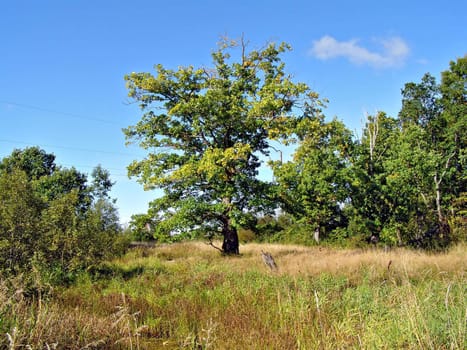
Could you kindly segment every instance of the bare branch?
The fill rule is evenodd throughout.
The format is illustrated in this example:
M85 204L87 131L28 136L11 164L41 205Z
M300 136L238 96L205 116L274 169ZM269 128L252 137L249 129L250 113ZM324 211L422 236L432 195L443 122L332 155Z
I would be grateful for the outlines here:
M210 242L205 244L209 245L223 253L224 251L220 248L214 245L211 239L208 241Z
M445 165L444 169L445 169L441 175L440 182L445 175L449 166L449 164L452 158L454 157L455 153L454 151L448 158Z

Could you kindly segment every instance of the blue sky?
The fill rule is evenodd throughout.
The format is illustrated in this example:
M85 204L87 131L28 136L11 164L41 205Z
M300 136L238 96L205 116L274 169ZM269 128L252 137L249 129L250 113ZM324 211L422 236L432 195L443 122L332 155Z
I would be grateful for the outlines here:
M366 113L374 114L379 109L395 117L400 109L400 91L407 82L418 82L426 71L438 78L441 71L446 70L450 61L467 54L467 2L463 0L427 1L337 1L333 0L321 1L243 1L180 1L122 1L112 0L52 1L16 0L3 2L0 6L0 158L9 155L13 149L36 145L56 155L57 163L89 174L94 166L100 164L111 172L115 185L112 194L117 200L122 222L127 222L132 214L146 212L148 202L157 194L144 192L136 180L126 178L126 165L145 154L135 146L127 147L121 129L137 122L143 114L128 99L123 78L126 73L142 71L151 72L154 64L160 63L169 68L187 65L210 66L210 55L222 35L237 38L243 34L254 50L269 41L288 42L294 49L283 57L288 72L330 101L326 113L329 117L336 116L355 132L360 132Z

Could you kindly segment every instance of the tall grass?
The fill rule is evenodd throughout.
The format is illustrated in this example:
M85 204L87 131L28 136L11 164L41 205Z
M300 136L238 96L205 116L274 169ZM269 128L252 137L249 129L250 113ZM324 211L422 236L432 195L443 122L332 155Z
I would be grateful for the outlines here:
M326 248L263 244L249 244L241 247L242 257L225 257L204 243L180 243L146 250L133 250L123 257L82 276L74 286L55 291L48 300L32 300L24 298L20 289L4 282L0 289L0 346L16 350L28 346L34 349L52 348L83 349L272 349L407 348L466 349L467 286L466 273L466 246L459 246L444 254L426 254L402 249L386 252L378 250L337 250ZM261 260L260 249L270 251L279 267L277 271L270 270Z

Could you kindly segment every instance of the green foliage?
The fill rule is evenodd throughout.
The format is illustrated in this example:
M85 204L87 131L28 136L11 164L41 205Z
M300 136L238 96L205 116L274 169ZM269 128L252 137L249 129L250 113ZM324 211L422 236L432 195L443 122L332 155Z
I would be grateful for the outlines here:
M384 161L387 157L388 151L392 146L397 144L397 121L393 118L389 117L383 112L378 112L375 116L369 115L361 138L355 145L355 149L351 156L351 160L349 170L351 179L349 189L349 195L352 207L354 211L353 214L358 216L358 221L366 226L365 230L371 234L378 234L389 221L391 212L390 203L386 198L384 192L387 175L384 171Z
M243 243L254 241L256 240L256 235L254 231L250 229L246 229L242 228L238 230L239 241Z
M447 174L446 185L442 187L445 193L444 198L448 199L448 202L451 207L463 203L462 210L466 211L467 207L466 202L461 199L467 187L467 136L465 130L467 130L467 55L450 63L450 69L443 72L440 86L441 96L441 103L443 106L442 117L444 121L443 130L444 137L440 140L442 152L446 158L452 156L449 163L445 167Z
M154 230L151 217L146 214L136 214L132 215L129 227L133 239L137 241L148 241L154 239L154 234L152 231Z
M419 161L413 175L418 180L417 192L422 198L425 206L421 211L425 217L436 217L430 229L433 232L436 228L440 233L440 241L450 241L442 238L444 228L449 220L451 209L461 195L465 188L466 169L465 152L467 140L464 132L467 125L467 56L450 63L450 69L442 73L441 85L436 84L436 80L427 73L420 84L407 84L403 92L404 100L400 116L402 123L402 133L409 136L409 142L412 149L411 156ZM409 135L415 126L420 126L422 137L414 138ZM411 120L407 120L408 115L412 116Z
M28 178L25 172L20 170L12 169L11 172L2 172L0 178L0 267L6 275L17 274L31 269L31 259L34 255L35 248L35 244L43 232L40 226L40 215L46 204L36 195Z
M402 108L397 118L391 118L382 113L369 117L360 142L352 158L352 178L350 195L352 206L356 209L359 216L365 219L369 231L388 244L421 244L426 247L441 247L455 240L457 229L453 224L462 220L454 219L453 207L462 202L461 198L465 183L466 174L465 151L466 142L464 130L467 122L466 97L466 57L451 63L450 70L443 72L441 84L437 84L435 78L429 74L425 74L420 83L407 83L402 91Z
M25 172L29 180L36 180L44 176L50 176L54 172L56 167L55 162L55 155L46 153L46 152L38 147L30 147L23 150L15 149L10 156L3 159L0 164L0 172L12 172L15 170L21 170Z
M259 239L266 239L271 236L274 235L283 230L293 222L293 218L286 214L282 213L277 216L268 215L260 217L257 221L255 226L255 230Z
M297 221L293 230L284 230L284 240L294 239L305 243L304 237L318 233L330 242L342 244L349 239L358 245L372 237L387 245L405 245L410 244L427 248L440 249L453 242L465 239L465 202L463 198L466 186L466 145L467 111L466 106L467 56L450 63L450 69L442 73L442 80L440 85L432 75L425 74L420 83L407 83L402 91L402 108L397 118L391 117L382 112L367 116L367 121L360 140L353 140L350 132L337 120L326 122L319 103L306 105L305 112L306 118L297 124L296 135L299 141L293 160L285 163L277 161L272 163L276 184L277 195L283 209L294 216Z
M112 201L106 198L110 183L106 183L97 190L88 186L86 176L73 169L64 169L55 165L54 161L55 157L37 148L29 148L22 151L16 150L8 157L2 160L0 171L0 267L2 275L13 276L23 274L26 280L37 286L65 282L71 278L79 271L123 251L123 241L119 238L121 231L118 221L118 215ZM102 179L103 169L97 170Z
M115 183L110 180L110 174L107 170L102 168L100 164L93 169L91 175L92 179L92 183L90 189L94 197L102 199L105 198L109 198L109 193L112 187Z
M277 162L272 163L279 199L283 209L308 226L311 232L318 230L323 233L328 234L335 228L346 224L342 209L348 196L347 190L349 181L347 169L348 165L348 158L353 147L353 142L350 133L341 122L335 119L326 123L323 115L318 111L309 107L306 111L310 116L302 121L297 127L297 132L301 143L295 152L293 161L285 163Z
M400 241L400 228L393 224L394 225L386 225L382 230L379 236L382 242L383 243L389 246L396 246Z
M467 192L461 192L458 198L455 199L452 204L452 210L453 214L450 220L450 224L453 229L452 238L454 242L463 242L467 241Z
M313 237L313 233L314 227L306 224L305 222L299 221L292 221L289 225L281 230L270 236L264 238L263 240L267 242L272 242L284 244L298 244L306 246L316 245L316 242Z
M38 193L43 197L46 202L50 202L60 198L64 195L75 191L78 198L75 204L77 208L83 212L87 210L91 204L92 199L90 191L87 185L87 176L84 174L79 172L74 168L68 169L57 167L50 175L41 177L34 181L34 185Z
M238 249L237 229L250 220L253 214L273 210L275 205L271 200L270 185L256 178L261 163L259 155L269 155L269 140L291 141L290 136L300 119L293 114L293 107L301 100L316 99L304 83L294 83L286 71L280 56L290 48L285 44L270 44L264 49L247 52L245 42L226 41L212 54L213 68L180 67L177 71L156 64L156 74L144 73L133 73L125 77L130 97L139 103L144 112L142 119L135 125L124 129L128 142L138 142L141 147L149 151L145 159L133 162L129 167L129 175L137 177L146 188L162 188L165 196L152 202L149 214L153 219L157 236L169 236L174 233L191 237L201 234L224 234L224 249L228 253L236 253Z
M162 188L164 196L153 201L144 221L150 221L152 230L148 236L139 222L135 222L135 231L138 237L150 236L162 241L223 235L226 253L238 253L238 230L242 230L242 239L252 239L252 233L260 240L296 241L306 243L321 239L343 245L346 240L357 246L372 238L386 245L406 245L443 246L465 238L465 199L467 154L466 147L467 111L466 107L467 57L457 59L441 76L441 84L428 72L419 83L408 82L402 90L402 107L397 117L392 117L381 111L369 116L359 140L338 119L326 120L322 110L327 101L322 100L303 83L295 83L287 72L280 56L290 48L285 44L271 44L260 50L247 51L245 43L225 40L212 55L213 68L181 67L175 71L156 64L156 73L133 73L125 77L131 98L139 103L144 113L140 121L124 130L128 142L136 142L149 153L145 159L131 163L128 172L147 188ZM257 178L261 157L269 157L271 140L297 147L291 161L270 161L274 176L274 183L265 183ZM283 228L274 220L263 222L278 207L293 218L292 223Z

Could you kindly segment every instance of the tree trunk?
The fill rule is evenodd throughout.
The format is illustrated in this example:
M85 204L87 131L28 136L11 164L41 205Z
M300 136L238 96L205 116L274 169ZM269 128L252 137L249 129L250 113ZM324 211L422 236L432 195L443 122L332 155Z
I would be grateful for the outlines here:
M447 159L447 160L444 166L444 171L440 175L438 179L438 172L436 172L434 176L434 180L436 196L436 209L438 217L438 221L440 225L444 225L446 222L445 218L442 211L441 200L441 183L449 167L450 162L453 157L454 157L455 153L454 151Z
M238 236L237 229L231 225L229 217L224 217L222 220L223 225L222 229L223 239L222 249L225 254L239 255L239 241Z
M231 224L231 212L232 214L231 198L225 197L222 201L226 208L221 218L222 226L223 241L222 248L223 253L233 255L239 255L239 242L237 229Z
M444 217L442 212L441 201L441 194L440 185L442 178L438 180L437 175L436 173L434 176L435 187L436 197L436 208L438 219L439 224L442 224L444 221Z
M313 236L314 239L317 244L319 244L320 240L320 228L321 227L317 226L314 231Z
M445 174L446 170L445 170L438 180L438 174L434 175L435 188L436 194L436 208L438 219L438 223L436 231L437 237L439 241L443 246L447 245L450 241L450 227L446 220L446 218L443 214L441 202L441 190L440 185ZM446 169L448 165L450 159L449 158L446 164Z

